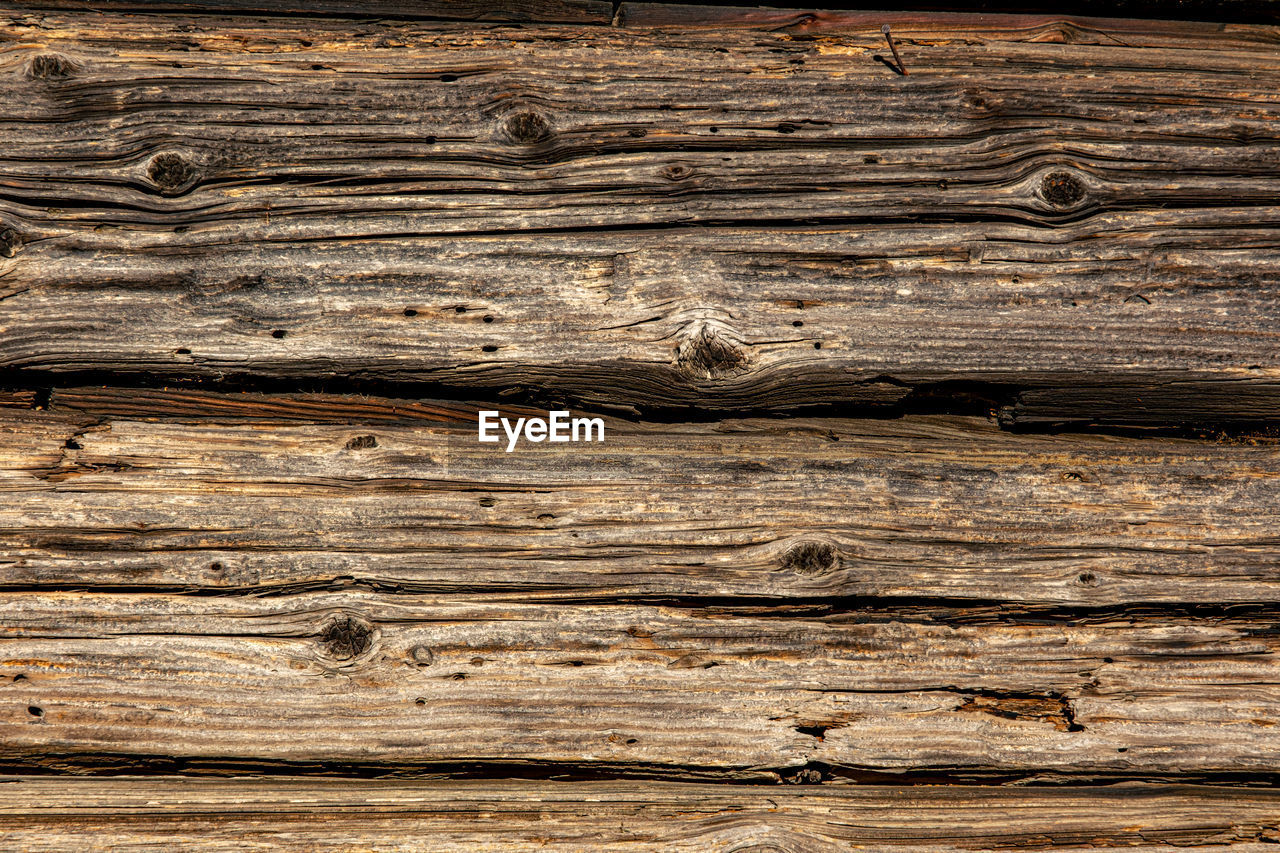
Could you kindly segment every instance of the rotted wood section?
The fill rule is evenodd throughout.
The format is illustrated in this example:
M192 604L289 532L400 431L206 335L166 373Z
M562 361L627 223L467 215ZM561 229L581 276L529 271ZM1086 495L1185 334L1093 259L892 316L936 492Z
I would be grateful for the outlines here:
M300 7L184 0L149 7L22 3L0 21L0 619L0 833L8 850L649 850L786 853L868 850L1265 850L1279 840L1280 443L1280 26L1043 16L801 11L595 3L417 4ZM604 419L605 442L500 446L476 441L477 412L543 416L550 405ZM886 50L883 23L891 24L903 67Z

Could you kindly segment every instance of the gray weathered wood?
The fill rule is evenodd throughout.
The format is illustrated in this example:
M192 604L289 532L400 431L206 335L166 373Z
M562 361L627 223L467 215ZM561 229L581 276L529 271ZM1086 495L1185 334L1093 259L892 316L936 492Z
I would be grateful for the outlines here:
M1279 374L1272 321L1280 307L1280 251L1276 244L1280 59L1276 27L917 15L900 35L912 73L904 78L874 59L885 43L871 16L836 17L777 31L382 23L355 30L339 21L158 19L143 33L129 15L49 15L0 23L0 39L12 40L0 77L10 159L0 200L0 367L37 374L112 370L114 376L274 377L295 382L332 376L440 383L458 389L544 389L603 404L785 409L820 401L898 401L914 386L958 379L1038 388L1170 379L1255 384L1256 395L1270 395ZM1225 393L1217 406L1238 419L1247 413Z
M604 444L521 444L515 452L477 441L475 405L319 395L220 394L89 388L55 391L47 412L0 409L0 586L294 590L355 583L384 588L605 601L618 598L949 599L981 603L1104 608L1152 601L1173 604L1277 603L1280 585L1275 573L1280 447L1267 437L1229 442L1008 434L982 418L926 417L882 421L849 419L743 419L704 424L654 424L609 418ZM537 411L503 408L512 418Z
M724 853L845 853L849 850L936 853L943 851L1053 850L1059 853L1115 847L1140 853L1188 848L1223 853L1266 852L1277 838L1280 804L1274 791L1188 786L1129 785L1087 788L884 787L792 788L626 782L559 783L507 781L459 782L299 779L202 780L163 778L91 779L0 777L0 829L13 849L79 853L85 850L146 851L180 848L207 851L353 849L387 851L590 851L594 853Z

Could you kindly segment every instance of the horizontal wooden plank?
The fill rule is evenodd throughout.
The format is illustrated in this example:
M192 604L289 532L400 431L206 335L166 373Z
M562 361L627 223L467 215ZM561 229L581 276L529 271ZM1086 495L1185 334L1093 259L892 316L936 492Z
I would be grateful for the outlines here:
M188 14L299 16L313 20L317 17L353 17L363 19L395 19L485 22L489 21L594 24L611 24L614 5L606 0L93 0L93 11L114 11L129 14L142 30L151 27L155 18L139 20L139 15ZM87 8L83 0L17 0L7 5L16 12L83 11ZM1230 4L1234 0L1213 0Z
M495 445L478 443L476 405L324 395L273 395L87 388L54 391L47 411L0 410L0 585L9 589L86 587L281 591L356 584L391 589L603 601L632 598L827 600L845 598L967 601L974 606L1099 608L1161 602L1170 605L1280 602L1275 572L1280 448L1268 437L1217 442L1076 435L1028 436L1002 432L990 420L939 416L886 420L793 418L662 424L607 418L604 443ZM537 415L536 410L505 407L507 417Z
M796 616L783 611L690 607L482 602L455 597L344 591L263 597L75 593L0 593L4 621L0 647L0 761L9 767L87 768L148 760L235 761L447 772L493 763L507 773L520 766L577 773L803 781L858 773L1139 776L1273 773L1280 695L1274 674L1280 642L1273 617L1147 618L1131 616L1042 624L951 624L902 612Z
M109 842L114 850L184 848L210 851L351 849L372 850L631 851L706 851L834 853L851 849L907 851L1086 850L1115 847L1141 852L1188 848L1236 853L1261 849L1275 840L1280 804L1274 791L1188 786L1128 785L1089 788L869 787L772 788L652 783L441 782L249 779L221 780L170 778L102 779L4 777L0 784L0 825L13 848L79 852Z
M10 106L5 137L21 158L0 169L0 368L37 374L109 371L172 378L272 377L295 382L337 376L493 390L540 388L597 405L786 409L830 401L886 404L925 384L950 381L1009 382L1028 388L1199 380L1269 396L1280 374L1271 319L1280 308L1280 247L1276 241L1280 108L1280 30L1270 26L1085 22L1019 17L918 16L901 36L908 77L873 59L886 48L877 24L857 16L804 31L518 27L389 22L352 29L333 21L161 19L142 33L128 15L52 15L3 21L0 94ZM1222 393L1214 411L1238 415L1252 407Z
M726 2L697 3L644 0L644 2L621 2L614 22L623 27L725 28L782 29L801 34L819 30L889 23L895 28L929 27L967 13L972 21L979 16L964 12L965 4L907 0L889 5L868 0L856 0L804 6L793 2L757 4ZM1110 30L1118 26L1144 32L1165 27L1176 20L1269 23L1280 22L1280 6L1273 0L1096 0L1070 0L1056 5L1034 0L984 0L979 4L967 4L987 22L1005 22L1010 28L1023 28L1036 19L1060 23L1062 16L1068 16L1086 33L1095 25Z

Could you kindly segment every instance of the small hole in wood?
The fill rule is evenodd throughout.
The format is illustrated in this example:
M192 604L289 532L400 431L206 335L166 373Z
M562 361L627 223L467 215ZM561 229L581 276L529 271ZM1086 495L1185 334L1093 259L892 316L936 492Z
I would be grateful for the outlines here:
M188 348L182 347L184 348L179 348L174 352L180 355L187 355L191 354L191 350Z
M209 565L209 570L216 573L224 571L224 565L220 562L214 562Z
M36 717L43 717L44 713L45 713L43 709L37 706L32 705L27 708L29 714Z
M801 327L804 325L803 321L797 320L792 322L793 327Z
M498 350L498 346L494 345L482 345L482 351L488 353L496 352Z
M78 450L83 448L74 438L68 438L64 443L64 448L67 449Z
M1080 585L1092 587L1098 585L1098 581L1096 575L1091 572L1087 571L1079 574L1076 580Z
M814 342L813 347L815 350L819 350L823 347L822 346L821 342Z
M485 315L482 319L484 323L490 323L494 322L494 317L490 315Z
M443 74L438 78L440 82L454 82L458 79L457 75L451 74Z
M414 317L418 315L418 311L414 309L410 308L405 308L403 311L403 315L406 317Z
M276 329L271 332L271 336L276 339L281 339L287 336L287 331L282 329Z
M465 313L467 310L466 306L459 305L454 307L455 313Z
M419 697L414 700L416 705L421 706L426 704L425 698Z

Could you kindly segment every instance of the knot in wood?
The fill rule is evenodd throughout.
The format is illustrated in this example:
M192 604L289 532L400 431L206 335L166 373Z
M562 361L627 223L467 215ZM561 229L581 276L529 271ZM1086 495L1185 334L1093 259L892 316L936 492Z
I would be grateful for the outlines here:
M0 231L0 256L8 258L13 257L22 246L23 242L20 234L12 228L6 228Z
M172 152L165 152L155 156L148 165L147 174L151 181L163 192L167 194L175 193L189 186L197 176L197 169L178 153Z
M702 325L678 345L675 364L685 373L696 378L711 379L738 372L746 366L748 360L746 355L737 344L718 333L707 325Z
M532 111L523 111L510 117L506 124L506 133L512 141L523 144L531 144L541 141L550 135L551 127L547 120L541 115Z
M374 448L378 446L376 437L372 435L361 435L353 437L345 443L345 447L349 450L361 450Z
M782 567L801 575L810 576L819 574L832 570L836 565L837 557L835 548L828 543L817 541L804 541L795 544L787 550L782 559Z
M424 645L415 646L411 651L411 656L415 663L420 666L431 666L434 662L434 654L430 648Z
M1085 190L1079 179L1070 173L1059 171L1046 174L1042 180L1040 191L1044 200L1055 207L1064 208L1073 206L1084 198Z
M77 69L76 64L66 57L56 53L44 53L33 58L27 69L27 75L30 79L49 80L64 79L73 75Z
M365 653L371 648L373 640L373 630L369 624L360 619L345 615L340 615L325 624L319 634L319 640L328 656L337 660L351 660Z
M685 164L673 163L664 167L661 171L662 176L667 180L672 181L679 181L689 177L693 174L693 169Z

